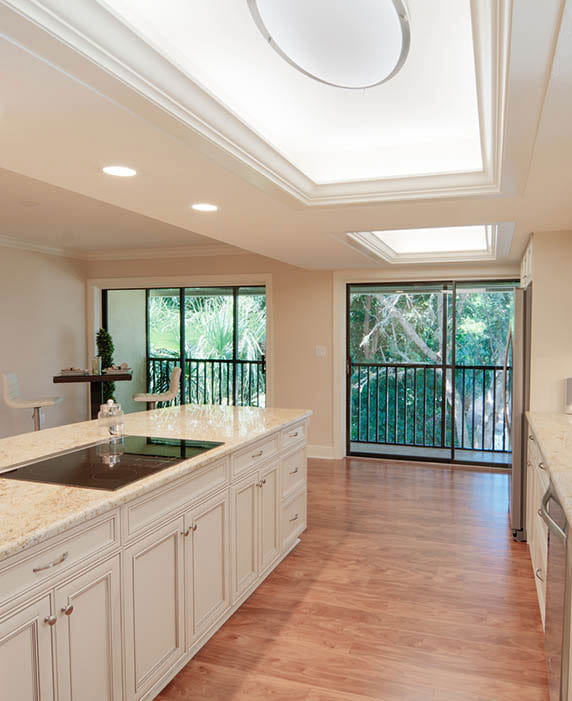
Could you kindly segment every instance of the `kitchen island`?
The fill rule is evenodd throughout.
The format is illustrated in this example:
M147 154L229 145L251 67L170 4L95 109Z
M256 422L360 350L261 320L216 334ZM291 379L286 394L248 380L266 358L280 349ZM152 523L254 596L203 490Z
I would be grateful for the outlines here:
M218 442L222 445L114 491L0 479L0 677L8 699L150 699L181 669L297 543L306 523L306 442L308 411L186 405L125 416L125 432L129 435ZM106 435L96 420L0 440L0 469L101 441Z
M572 607L570 584L572 580L572 544L568 533L560 535L553 527L548 528L548 522L556 513L562 527L567 520L569 528L572 524L572 415L530 412L527 416L528 420L526 496L526 534L529 547L541 616L546 635L545 644L550 692L550 698L570 699L572 687L572 660L570 611Z

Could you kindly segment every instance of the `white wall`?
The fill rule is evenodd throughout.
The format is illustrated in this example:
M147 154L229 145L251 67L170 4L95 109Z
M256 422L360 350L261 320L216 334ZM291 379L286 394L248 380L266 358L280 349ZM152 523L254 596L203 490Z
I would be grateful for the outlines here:
M534 233L533 241L532 272L532 335L531 358L531 410L536 411L561 412L563 408L564 392L563 379L572 376L572 231Z
M52 378L62 367L73 365L84 367L86 362L85 319L85 271L83 263L66 258L0 246L0 370L14 370L19 377L23 396L58 395L63 397L62 403L47 410L46 427L85 420L87 416L87 385L53 385ZM32 425L32 411L8 409L0 397L0 437L31 431Z

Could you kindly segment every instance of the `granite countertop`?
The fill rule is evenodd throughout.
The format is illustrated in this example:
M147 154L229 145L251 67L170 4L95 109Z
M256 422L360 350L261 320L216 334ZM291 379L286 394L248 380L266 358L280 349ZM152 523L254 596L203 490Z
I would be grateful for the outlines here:
M572 415L552 413L528 412L527 417L531 428L536 438L538 447L548 471L552 484L566 514L568 521L572 528Z
M125 434L222 442L221 446L114 491L107 491L12 480L0 478L0 560L109 510L196 470L264 436L310 416L312 412L306 410L241 407L186 405L125 415ZM0 439L0 469L96 442L108 437L106 430L93 420Z

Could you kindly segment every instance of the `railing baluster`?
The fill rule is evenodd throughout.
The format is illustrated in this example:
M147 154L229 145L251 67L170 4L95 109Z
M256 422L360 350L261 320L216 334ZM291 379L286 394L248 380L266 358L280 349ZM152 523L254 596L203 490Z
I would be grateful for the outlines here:
M435 407L436 401L436 368L433 368L433 399L432 403L433 407L433 438L432 445L435 446L436 442L436 405Z
M357 418L357 440L361 442L361 365L358 368L358 379L357 383L358 389Z
M428 419L427 414L427 369L423 367L422 374L422 406L423 410L422 417L423 426L421 434L422 438L422 445L425 445L427 440L427 423Z
M375 374L376 378L375 385L375 415L375 442L379 442L379 367L374 368L376 372Z
M398 443L398 374L397 367L395 367L395 384L394 389L395 395L394 412L395 422L394 443Z
M407 391L408 369L406 366L404 369L404 430L404 444L408 444L407 423Z
M388 368L386 365L385 370L385 407L386 405L385 414L385 442L388 443L388 438L389 416L389 398L388 375Z
M481 450L484 451L485 447L485 409L486 387L486 369L483 369L482 374L483 379L482 380L483 387L482 388L482 427L481 446Z
M472 371L472 426L471 445L471 449L475 449L475 394L476 374L474 368Z
M462 371L462 382L461 405L461 418L462 422L461 429L461 448L465 448L465 394L466 374L466 370L463 366Z
M366 441L369 441L370 431L370 378L370 369L369 365L366 369L367 370L366 385Z
M412 441L413 445L417 445L417 382L417 370L416 366L413 370L414 377L413 379L414 387L413 410L413 439Z

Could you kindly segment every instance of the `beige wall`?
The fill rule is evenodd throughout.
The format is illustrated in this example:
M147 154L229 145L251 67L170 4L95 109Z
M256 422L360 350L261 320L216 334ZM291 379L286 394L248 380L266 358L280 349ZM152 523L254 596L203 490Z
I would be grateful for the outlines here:
M22 396L59 395L63 397L63 403L46 411L46 427L87 419L87 386L53 384L52 377L60 368L71 365L84 366L86 361L85 334L85 264L70 259L10 248L0 247L0 370L14 370L20 378ZM11 410L0 400L0 437L26 432L32 430L32 412L27 410Z
M534 233L533 241L532 274L533 283L532 298L531 395L531 409L535 411L561 412L563 408L564 389L563 378L572 377L572 300L571 291L572 269L572 231Z
M332 292L333 276L331 272L307 271L256 255L246 255L126 261L93 261L88 264L88 277L92 279L111 278L184 276L258 274L272 274L273 309L271 322L274 339L272 364L273 386L273 405L288 408L309 408L313 410L309 440L312 454L329 454L333 443L332 342ZM316 357L317 345L326 347L326 357ZM344 401L341 396L336 401Z

